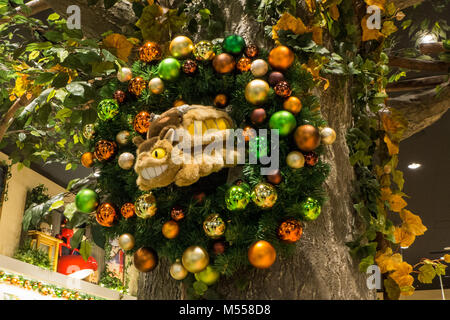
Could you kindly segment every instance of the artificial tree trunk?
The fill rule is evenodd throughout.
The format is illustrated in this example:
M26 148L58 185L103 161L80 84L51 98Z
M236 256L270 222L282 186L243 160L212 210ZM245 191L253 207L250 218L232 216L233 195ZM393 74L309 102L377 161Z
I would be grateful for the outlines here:
M355 180L354 172L349 160L349 153L345 136L352 123L351 83L349 79L331 77L331 87L326 91L316 92L321 102L321 111L331 127L337 132L337 141L329 147L323 160L330 164L331 172L325 184L329 199L323 208L321 216L316 220L307 224L302 238L298 244L296 254L287 260L279 258L269 270L252 270L239 274L239 278L247 278L248 284L244 290L236 288L235 279L222 279L219 285L219 292L224 299L376 299L375 291L368 289L366 283L367 275L360 273L357 267L358 263L350 257L349 250L345 243L352 240L360 231L357 215L353 208L351 196ZM64 13L68 4L77 4L81 6L83 22L82 27L88 35L98 34L105 29L121 32L125 21L131 22L136 19L129 19L130 13L128 3L121 2L107 13L100 7L88 8L86 0L46 0L58 13ZM138 299L181 299L186 297L185 291L181 283L172 279L168 273L169 263L163 260L153 272L139 274ZM226 29L227 33L238 33L248 40L263 45L263 31L253 17L243 11L245 0L218 0L227 22ZM395 0L401 8L421 2L423 0ZM304 8L305 2L301 0L299 14L302 18L309 16ZM92 16L105 18L101 26ZM165 6L173 6L173 1L160 1ZM196 40L201 39L201 35L191 35ZM362 1L355 0L355 5L361 5ZM441 108L440 112L449 108L447 99L447 107Z

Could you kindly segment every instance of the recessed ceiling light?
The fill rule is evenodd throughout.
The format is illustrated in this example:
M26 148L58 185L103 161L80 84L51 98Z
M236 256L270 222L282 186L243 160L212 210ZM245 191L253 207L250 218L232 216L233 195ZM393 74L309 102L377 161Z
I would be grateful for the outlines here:
M408 168L414 170L420 168L422 165L418 163L412 163L408 165Z
M431 33L423 33L423 34L419 36L417 42L419 45L422 44L433 43L438 41L436 40L438 40L436 35Z
M399 247L402 249L408 249L410 247Z

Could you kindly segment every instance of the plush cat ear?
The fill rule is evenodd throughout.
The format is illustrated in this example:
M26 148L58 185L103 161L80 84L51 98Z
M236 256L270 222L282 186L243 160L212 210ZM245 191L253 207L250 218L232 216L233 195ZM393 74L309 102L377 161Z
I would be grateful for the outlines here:
M169 128L171 129L168 129L164 136L163 140L167 140L172 144L173 144L175 137L175 130L173 128Z
M137 136L132 139L133 144L135 144L138 148L145 140L141 137L143 136Z

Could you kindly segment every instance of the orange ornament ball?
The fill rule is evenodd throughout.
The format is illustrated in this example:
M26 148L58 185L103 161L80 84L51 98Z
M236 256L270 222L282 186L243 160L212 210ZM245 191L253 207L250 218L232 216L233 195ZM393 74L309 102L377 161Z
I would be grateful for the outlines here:
M135 214L135 205L132 203L125 203L121 208L121 215L126 219L128 219L134 216Z
M129 82L128 91L135 95L136 96L140 96L147 87L147 84L145 80L141 77L137 77L135 78L134 78Z
M81 157L81 162L83 166L87 168L91 168L94 164L94 160L95 158L94 153L90 152L85 152Z
M101 225L105 227L111 227L113 224L116 217L116 211L114 207L109 203L103 203L97 208L96 217L97 222Z
M218 107L222 108L226 106L228 102L228 99L226 95L224 94L219 94L215 97L214 101L214 105L217 107Z
M275 69L284 70L288 69L293 63L294 61L294 54L292 50L285 46L278 46L270 51L268 59L269 64Z
M292 96L290 97L284 101L283 106L284 109L290 112L295 115L299 113L300 112L302 108L302 104L300 99L294 96Z
M117 144L114 142L109 141L105 140L101 140L96 143L95 148L94 155L97 160L102 161L106 161L111 159L115 154L117 150Z
M142 247L135 252L134 257L134 262L133 260L134 265L139 271L143 272L147 272L151 271L157 266L158 262L158 256L155 250L151 248L147 247Z
M292 243L296 242L301 238L303 231L301 224L298 220L291 218L282 222L278 228L277 233L279 239L283 241L288 243Z
M139 50L139 59L144 62L148 63L156 60L160 60L162 57L162 52L161 48L157 43L149 41L148 41L144 43L144 44Z
M150 126L150 122L151 117L150 113L146 112L147 111L143 111L139 113L135 117L134 121L133 126L136 132L143 134L147 133L148 130Z
M255 267L260 269L264 269L268 268L272 266L276 259L276 251L274 247L268 242L264 240L259 240L251 245L248 251L248 258L250 263Z
M162 228L162 232L165 238L169 239L173 239L177 237L179 233L180 229L178 223L172 220L165 222Z
M300 150L308 152L313 150L317 148L320 144L321 138L318 129L311 125L305 125L299 126L296 130L294 134L294 139L297 145Z
M218 55L213 59L212 65L213 64L214 69L217 73L224 74L228 73L234 70L236 63L232 55L231 55L227 53L223 53Z
M242 72L246 72L250 70L251 69L251 65L252 61L250 58L244 57L240 59L239 60L237 64L237 69Z
M179 99L177 100L173 103L173 107L178 107L186 104L187 103L183 100Z

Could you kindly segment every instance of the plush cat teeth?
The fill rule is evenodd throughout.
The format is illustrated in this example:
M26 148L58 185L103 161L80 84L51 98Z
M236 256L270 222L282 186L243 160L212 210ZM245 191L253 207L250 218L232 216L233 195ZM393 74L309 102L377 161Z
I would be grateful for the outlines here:
M163 166L152 167L148 167L143 169L141 173L142 177L147 180L153 179L153 178L157 177L167 170L168 166L169 165L161 165Z

